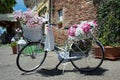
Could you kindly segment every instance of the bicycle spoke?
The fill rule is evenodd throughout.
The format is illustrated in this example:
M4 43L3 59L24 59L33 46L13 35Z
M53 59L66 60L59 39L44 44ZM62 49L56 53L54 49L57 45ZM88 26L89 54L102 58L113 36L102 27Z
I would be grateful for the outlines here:
M78 54L73 54L76 52L72 51L71 50L70 56L76 55L81 57L80 59L71 59L71 63L72 63L74 67L81 71L94 71L95 70L102 64L104 56L103 54L104 52L101 46L99 46L101 45L95 42L92 42L92 44L91 48L87 49L89 50L85 52L83 49L80 49ZM97 46L101 51L101 55L102 55L101 59L99 59L95 58L96 51L95 53L95 48L93 47ZM81 56L82 54L82 57Z

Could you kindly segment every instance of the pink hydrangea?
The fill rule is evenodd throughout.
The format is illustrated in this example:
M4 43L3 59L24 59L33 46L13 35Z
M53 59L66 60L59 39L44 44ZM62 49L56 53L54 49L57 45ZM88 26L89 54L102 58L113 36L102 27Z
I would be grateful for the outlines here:
M92 30L93 29L97 26L97 23L94 21L89 21L91 22L85 21L81 21L81 23L80 24L76 24L69 28L68 31L68 35L71 36L81 36L81 37L85 34L89 34Z
M18 20L20 20L22 17L22 11L17 11L19 12L14 12L14 18Z
M90 32L91 25L87 23L84 23L81 27L84 33L86 33Z
M21 22L21 23L26 25L28 27L37 27L41 26L43 22L43 18L39 17L38 14L39 13L34 12L30 9L26 9L28 10L25 12L20 11L14 12L14 18Z
M75 34L77 26L71 26L68 30L68 35L71 36L75 36Z

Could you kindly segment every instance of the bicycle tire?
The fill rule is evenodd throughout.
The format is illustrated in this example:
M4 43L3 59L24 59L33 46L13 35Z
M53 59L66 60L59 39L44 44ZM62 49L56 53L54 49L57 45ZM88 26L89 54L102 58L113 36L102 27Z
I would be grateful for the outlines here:
M77 70L85 72L90 72L95 70L99 68L103 62L104 58L104 49L101 43L97 40L93 40L92 42L92 46L88 53L86 54L88 55L83 57L79 59L74 60L76 59L72 59L70 60L72 64ZM96 44L96 47L100 49L101 53L100 52L101 58L96 58L95 55L96 53L95 46ZM73 56L74 53L71 51L70 52L70 56ZM81 55L81 53L78 54Z
M16 62L17 66L21 71L26 72L30 72L34 71L40 67L43 63L46 57L47 53L47 51L42 51L44 50L44 46L41 44L39 43L41 42L30 42L24 46L20 51L17 56Z

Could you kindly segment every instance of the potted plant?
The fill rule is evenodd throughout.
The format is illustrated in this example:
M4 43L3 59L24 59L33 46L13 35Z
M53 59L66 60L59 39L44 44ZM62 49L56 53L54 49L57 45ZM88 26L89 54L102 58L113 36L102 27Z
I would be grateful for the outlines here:
M62 28L63 24L62 21L60 21L57 23L58 27L58 28Z
M13 53L13 54L17 54L17 42L15 41L11 42L9 45L11 46Z
M98 37L101 42L102 42L105 47L105 57L106 59L115 60L119 58L120 58L120 46L119 48L120 44L120 32L119 34L120 30L120 12L119 8L120 10L120 6L119 3L120 5L120 0L102 0L104 1L100 2L100 4L98 8L98 16L97 16L99 28L98 31ZM110 49L110 53L109 51Z

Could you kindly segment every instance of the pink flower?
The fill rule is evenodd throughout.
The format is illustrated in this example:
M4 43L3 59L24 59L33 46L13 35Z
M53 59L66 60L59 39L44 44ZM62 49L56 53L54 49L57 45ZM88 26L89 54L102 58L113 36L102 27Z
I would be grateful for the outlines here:
M75 36L76 28L77 27L73 27L73 26L69 28L68 31L68 35L71 36Z
M97 25L98 24L94 21L89 22L87 21L81 21L81 24L76 24L69 28L68 31L68 35L71 37L78 37L82 39L83 37L84 39L86 35L90 33L94 30L95 30L95 29Z
M43 19L40 17L39 17L37 12L34 12L30 9L29 8L26 12L18 11L19 12L14 12L14 18L21 22L21 23L26 25L28 27L38 27L42 25L43 23Z
M94 28L99 25L97 23L96 21L90 21L92 22L88 22L91 26L92 27Z
M75 24L71 27L77 28L78 24Z
M96 27L98 25L97 22L93 21L93 23Z
M17 20L22 18L22 11L17 11L19 12L14 12L14 18L17 19Z
M86 33L90 32L90 28L91 28L90 24L86 23L85 23L80 27L83 29L84 33Z

